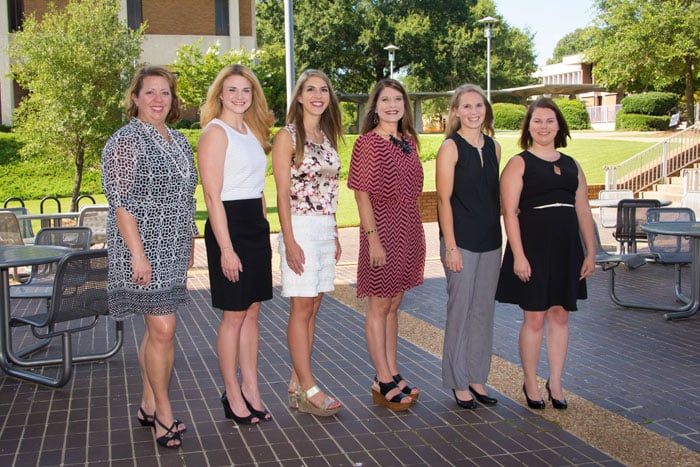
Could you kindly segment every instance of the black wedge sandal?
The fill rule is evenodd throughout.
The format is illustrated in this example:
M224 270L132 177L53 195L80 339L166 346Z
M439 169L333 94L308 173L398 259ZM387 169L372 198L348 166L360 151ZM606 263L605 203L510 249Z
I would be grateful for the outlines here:
M404 380L400 373L392 376L393 380L398 386L402 380L407 384L401 389L403 394L410 396L415 402L418 398L420 393L418 392L413 392L414 389L418 391L416 387L410 386L406 380Z
M378 384L380 391L376 391L373 387L372 390L373 400L374 404L386 407L393 411L403 411L408 409L413 403L413 398L403 393L394 381L386 383L380 382L375 376L375 382ZM394 390L398 390L398 393L390 399L387 399L387 395ZM410 399L409 403L402 402L406 399Z

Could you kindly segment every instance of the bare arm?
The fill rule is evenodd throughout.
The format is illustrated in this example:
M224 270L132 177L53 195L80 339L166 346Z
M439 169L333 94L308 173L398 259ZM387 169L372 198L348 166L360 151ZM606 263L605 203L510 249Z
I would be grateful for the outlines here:
M521 192L523 187L524 161L521 157L514 156L507 164L503 171L500 181L501 202L504 219L504 223L508 241L514 257L514 272L523 282L527 282L531 275L531 267L523 249L521 234L518 217L518 209Z
M276 185L278 214L285 247L286 263L296 274L301 275L304 269L305 258L303 250L295 240L291 220L291 203L290 199L291 181L290 166L294 149L291 136L287 130L281 128L275 137L272 150L272 158L273 172Z
M576 163L578 170L578 178L579 182L575 197L575 206L580 230L586 250L586 256L582 265L580 279L583 279L592 275L595 270L595 257L596 247L594 222L588 200L588 189L585 175L577 161Z
M204 197L208 212L209 222L221 252L221 265L223 274L229 281L237 282L243 269L240 259L235 251L231 241L226 213L221 196L224 178L224 165L228 139L223 129L217 125L212 125L205 129L200 136L198 147L198 158L199 168Z
M386 252L380 240L372 205L369 194L363 191L355 191L355 198L358 208L360 219L362 235L366 235L369 246L369 256L370 266L382 266L386 264Z
M440 229L442 233L445 245L445 264L448 269L454 272L459 272L463 269L462 257L457 250L456 240L454 232L454 224L453 213L450 201L451 196L453 192L455 168L458 160L458 151L456 145L452 139L446 139L442 144L437 154L436 169L436 189L438 200L438 214Z
M149 261L146 255L138 228L136 219L122 207L118 207L116 211L116 220L118 229L130 252L132 257L132 271L133 275L132 280L139 285L146 286L150 283L151 279L152 269Z

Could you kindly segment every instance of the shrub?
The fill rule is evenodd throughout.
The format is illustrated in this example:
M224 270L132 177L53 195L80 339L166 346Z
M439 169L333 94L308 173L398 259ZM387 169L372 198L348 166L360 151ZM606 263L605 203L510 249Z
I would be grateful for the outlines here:
M190 129L193 122L191 120L184 118L182 118L173 124L172 127L176 129Z
M7 125L1 124L0 125L0 132L5 133L10 133L11 131L11 127Z
M503 103L493 103L494 119L494 125L496 129L507 130L518 130L521 128L527 110L525 106L517 104Z
M628 113L621 109L617 114L616 118L615 129L620 130L652 131L657 130L663 131L669 129L670 117L666 116L654 116Z
M563 98L556 98L554 101L561 111L568 125L570 130L582 130L591 128L589 116L584 103L580 101Z
M630 95L623 98L621 102L622 106L622 110L628 114L639 114L660 116L667 115L673 108L678 106L679 100L677 94L666 92L646 92L648 93Z

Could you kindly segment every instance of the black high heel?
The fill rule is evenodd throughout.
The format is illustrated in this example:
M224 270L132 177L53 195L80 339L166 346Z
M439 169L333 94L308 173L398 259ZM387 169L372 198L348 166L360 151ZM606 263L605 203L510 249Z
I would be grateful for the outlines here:
M476 391L470 386L468 388L469 390L473 395L476 400L483 404L488 405L496 405L498 401L497 399L491 397L486 394L481 394Z
M552 396L551 390L550 389L549 380L547 380L545 387L548 393L549 399L552 403L552 406L556 409L562 410L567 409L568 405L567 401L565 399L561 400L555 399Z
M457 397L455 389L452 389L453 394L455 401L459 407L467 409L476 409L477 407L476 401L473 398L469 400L462 400Z
M233 419L236 423L240 424L253 425L259 423L260 419L255 415L251 412L250 416L244 417L240 417L235 414L232 409L227 398L226 391L224 391L221 397L221 401L224 408L226 418ZM258 418L258 421L253 421L254 418Z
M180 448L182 446L181 433L178 431L176 431L177 424L174 420L172 424L169 428L162 424L154 412L154 424L156 423L166 430L166 434L160 437L156 438L157 443L165 448L176 449ZM171 441L177 441L177 444L172 445L168 444Z
M420 392L413 392L413 390L418 388L411 386L406 382L406 386L400 388L403 393L411 397L415 401L418 399ZM405 381L401 375L402 374L397 374L392 376L393 380L398 386L401 381Z
M142 407L139 407L139 413L145 418L139 418L137 415L137 419L142 427L150 427L154 428L155 426L154 415L148 415ZM173 420L177 427L178 432L184 433L188 430L184 425L184 423L176 418Z
M544 400L535 401L530 399L527 394L527 393L525 385L524 383L522 388L529 408L539 410L545 409L545 404Z
M272 419L272 417L268 410L264 409L261 411L254 408L249 402L245 396L241 386L241 394L243 398L245 404L248 409L253 415L261 420L268 421Z

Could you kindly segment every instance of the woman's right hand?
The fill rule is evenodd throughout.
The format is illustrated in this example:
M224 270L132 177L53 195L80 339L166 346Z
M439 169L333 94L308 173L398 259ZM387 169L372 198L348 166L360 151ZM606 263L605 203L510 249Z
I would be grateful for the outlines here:
M285 243L285 255L287 264L292 271L298 275L302 275L304 271L305 258L303 250L297 242L294 241L289 244Z
M152 275L152 268L150 262L145 254L142 254L132 258L132 271L133 275L132 278L133 282L141 286L146 287L150 284L151 279Z
M523 282L528 282L531 276L531 268L529 262L525 256L518 258L514 258L514 267L513 267L515 275Z
M381 243L378 239L375 241L369 241L369 259L371 267L383 267L386 263L386 252Z
M243 270L242 264L238 255L232 248L228 248L221 251L221 265L224 276L231 282L237 282L239 279L239 275Z
M445 264L448 269L453 272L456 273L460 272L463 268L462 256L457 248L448 249L445 253Z

